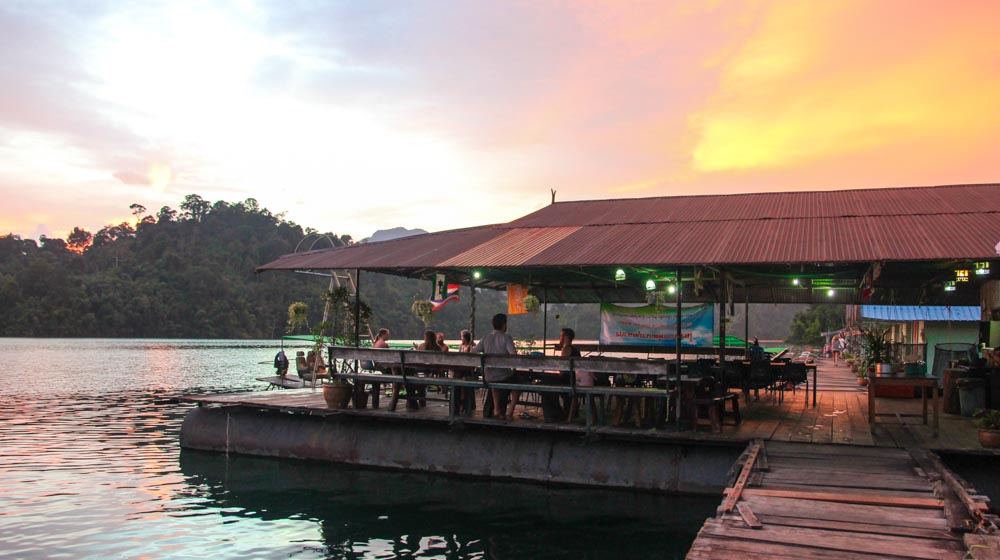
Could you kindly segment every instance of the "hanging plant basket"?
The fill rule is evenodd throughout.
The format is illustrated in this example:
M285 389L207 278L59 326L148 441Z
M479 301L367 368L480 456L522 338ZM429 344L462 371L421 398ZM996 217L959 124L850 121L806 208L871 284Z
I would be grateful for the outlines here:
M429 327L433 311L433 304L428 300L415 300L411 306L411 310L417 317L421 319L425 326L425 328Z
M540 300L536 296L532 295L527 295L523 300L524 310L530 313L534 313L538 311L541 305Z
M292 333L296 329L301 326L308 328L308 306L304 302L298 301L289 305L288 310L288 316L287 329L288 333Z

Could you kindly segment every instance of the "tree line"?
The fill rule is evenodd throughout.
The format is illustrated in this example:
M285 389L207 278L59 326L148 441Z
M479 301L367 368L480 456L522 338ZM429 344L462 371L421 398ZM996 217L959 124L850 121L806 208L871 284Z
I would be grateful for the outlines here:
M320 295L328 289L328 279L288 272L254 273L254 268L294 251L306 235L319 233L260 207L256 200L210 202L195 194L187 195L176 210L166 205L153 213L137 203L130 206L135 221L108 225L93 233L76 226L65 239L43 236L37 241L12 234L0 236L0 336L49 337L221 338L278 338L286 331L288 305L299 300L307 304L311 323L320 322L324 306ZM409 311L412 300L430 298L431 282L364 272L360 294L373 308L372 328L390 327L395 338L421 338L425 325ZM431 327L454 339L470 322L470 293L463 287L460 302L449 304L433 316ZM477 334L488 332L490 317L507 306L504 293L482 289L477 295ZM582 325L587 306L563 306L562 324ZM540 318L513 319L512 325L524 330L519 336L541 335ZM350 235L324 234L335 247L354 243Z
M65 239L43 236L37 241L10 234L0 237L0 336L273 339L285 333L290 303L306 302L311 324L321 321L328 278L278 271L255 274L255 268L293 251L306 236L320 232L303 227L263 208L252 198L240 202L208 201L193 193L185 197L176 210L167 205L152 213L139 203L130 206L135 221L110 224L93 233L76 226ZM429 299L432 282L381 274L361 273L361 297L372 307L372 330L387 326L396 339L420 339L426 325L409 310L414 299ZM555 340L561 327L573 327L579 339L597 339L601 315L597 304L550 305L547 332L543 333L543 313L510 317L510 332L516 339ZM784 338L796 308L751 305L751 336L769 339ZM470 327L471 295L468 287L461 287L459 302L448 304L432 316L430 328L456 340L461 330ZM492 314L506 310L506 292L483 289L476 292L476 337L489 332ZM334 247L354 243L350 235L322 234ZM734 317L730 332L742 336L742 317ZM815 328L810 321L806 338L813 338Z

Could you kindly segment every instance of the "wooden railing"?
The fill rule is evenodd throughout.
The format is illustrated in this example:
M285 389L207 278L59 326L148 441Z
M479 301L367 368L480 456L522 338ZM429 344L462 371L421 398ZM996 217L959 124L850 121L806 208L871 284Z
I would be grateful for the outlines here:
M330 346L329 351L329 363L343 366L334 368L333 377L350 379L362 383L397 383L446 386L453 388L478 388L515 390L543 393L558 393L585 397L586 429L588 435L592 428L591 401L596 396L645 397L664 399L663 406L669 406L669 397L676 394L678 417L680 406L676 375L671 375L672 361L595 357L562 357L515 355L489 355L485 354ZM577 386L575 375L569 375L569 385L531 384L487 381L484 375L480 381L436 377L422 377L414 375L413 371L428 371L471 370L482 371L487 368L499 368L531 372L561 372L578 370L604 373L646 376L663 382L663 389ZM371 362L376 370L392 373L362 373L365 362ZM450 418L455 421L455 390L450 393Z

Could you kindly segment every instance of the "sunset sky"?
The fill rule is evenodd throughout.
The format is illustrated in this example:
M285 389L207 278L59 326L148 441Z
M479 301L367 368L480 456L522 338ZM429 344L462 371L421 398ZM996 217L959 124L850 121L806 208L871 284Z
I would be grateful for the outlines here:
M683 2L393 1L314 2L235 0L224 2L135 2L4 0L0 13L0 234L64 236L75 225L94 231L107 224L131 220L129 204L177 207L187 193L234 202L249 198L301 225L360 238L393 226L438 230L507 221L547 205L554 188L558 200L996 182L1000 179L1000 2L878 1Z

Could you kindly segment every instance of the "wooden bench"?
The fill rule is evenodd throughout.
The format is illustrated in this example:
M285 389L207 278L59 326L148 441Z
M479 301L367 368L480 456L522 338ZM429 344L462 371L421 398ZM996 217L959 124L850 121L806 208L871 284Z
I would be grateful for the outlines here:
M353 373L334 373L335 377L345 377L363 383L383 383L390 382L403 385L439 385L456 388L478 388L508 390L524 392L565 394L584 397L587 401L587 427L588 433L593 420L589 413L591 399L609 395L624 398L668 398L677 392L663 389L645 389L610 387L577 387L574 376L569 376L570 384L566 385L490 382L484 378L480 381L419 377L407 372L415 370L482 370L494 368L537 373L583 370L614 374L629 374L668 379L668 361L618 358L590 357L579 358L517 355L490 355L466 353L386 349L378 349L331 346L329 350L329 360L332 364L341 361L364 363L372 362L377 369L392 371L393 375ZM451 391L451 416L455 414L455 391Z

